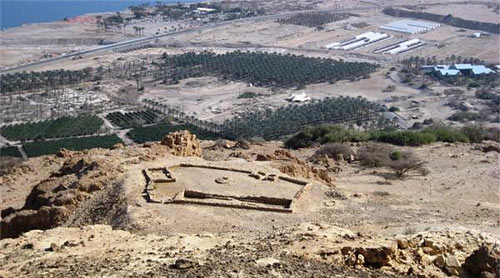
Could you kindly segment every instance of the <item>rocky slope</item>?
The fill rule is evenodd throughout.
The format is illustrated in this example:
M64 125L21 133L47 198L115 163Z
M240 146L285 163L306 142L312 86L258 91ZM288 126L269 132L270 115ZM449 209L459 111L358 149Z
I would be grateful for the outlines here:
M432 172L427 176L411 176L403 180L382 180L385 169L363 168L355 162L322 157L308 161L314 152L314 148L295 151L281 149L278 141L259 144L244 142L200 142L186 131L168 135L162 142L131 146L118 145L112 150L97 149L81 152L62 151L56 155L30 159L0 178L1 207L2 211L0 252L0 277L166 277L260 277L264 276L293 277L313 276L318 277L498 277L500 254L500 240L498 230L499 195L494 190L498 177L498 152L482 145L452 144L438 144L413 149L428 160ZM278 172L312 181L314 186L297 205L298 210L290 214L190 205L170 205L149 203L143 196L145 181L141 170L150 167L168 167L181 163L217 165L255 171ZM456 180L452 192L447 187Z

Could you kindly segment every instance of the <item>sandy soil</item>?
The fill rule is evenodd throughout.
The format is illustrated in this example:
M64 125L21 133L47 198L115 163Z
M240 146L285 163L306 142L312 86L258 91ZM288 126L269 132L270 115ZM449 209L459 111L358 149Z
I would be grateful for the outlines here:
M500 238L498 217L500 208L498 152L484 153L471 144L444 144L440 143L411 149L427 162L431 173L426 176L410 175L404 179L392 179L387 169L366 169L356 164L339 163L341 173L330 173L335 179L333 188L312 179L313 188L304 195L293 213L284 213L181 204L168 204L148 203L142 195L145 184L141 169L181 163L208 163L201 158L191 157L177 157L137 146L113 150L93 150L85 152L96 159L105 157L124 167L117 182L121 189L121 198L127 206L124 215L118 215L119 219L127 219L122 228L134 231L113 230L108 225L89 225L78 228L57 228L45 231L33 230L16 239L4 239L0 241L2 247L0 276L9 277L119 276L123 277L156 276L184 277L190 273L205 273L206 277L229 277L226 272L231 269L245 277L258 277L265 274L293 273L300 276L333 277L415 277L407 272L414 266L421 273L447 278L446 270L441 270L432 263L436 256L423 253L426 241L443 246L462 263L471 252L483 244L490 246ZM58 169L65 159L48 156L29 160L13 173L1 178L2 209L11 206L19 208L33 185ZM233 150L205 150L207 156L221 157L222 161L208 162L215 165L248 169L274 171L268 162L250 162L240 159L225 160ZM359 265L354 267L347 266L349 250L372 253L368 260L377 260L390 255L391 264L382 268ZM280 146L279 141L251 146L249 150L237 150L250 157L256 153L271 153ZM316 149L308 148L292 152L304 159L308 158ZM275 262L282 266L276 269L269 269ZM408 242L409 247L401 247L400 242ZM214 142L203 142L203 146L210 146ZM464 277L469 277L463 269L459 269Z
M475 5L473 4L465 6L463 5L457 5L449 4L447 5L434 5L429 7L425 9L426 12L439 14L446 15L451 14L456 17L459 17L464 19L480 21L483 22L500 23L500 18L498 12L494 12L494 5ZM471 12L472 9L475 12Z

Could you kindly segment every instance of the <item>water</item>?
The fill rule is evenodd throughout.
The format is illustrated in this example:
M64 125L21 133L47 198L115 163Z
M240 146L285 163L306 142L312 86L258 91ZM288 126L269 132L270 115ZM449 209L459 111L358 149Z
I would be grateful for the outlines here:
M53 0L49 1L39 0L0 0L0 28L3 29L19 26L26 23L34 23L58 21L65 18L69 18L88 13L109 12L121 11L132 5L138 5L142 3L149 3L152 5L158 1L138 0L109 0L105 1L93 0ZM162 0L163 3L175 3L180 2L177 0ZM179 1L182 2L196 2L194 1Z

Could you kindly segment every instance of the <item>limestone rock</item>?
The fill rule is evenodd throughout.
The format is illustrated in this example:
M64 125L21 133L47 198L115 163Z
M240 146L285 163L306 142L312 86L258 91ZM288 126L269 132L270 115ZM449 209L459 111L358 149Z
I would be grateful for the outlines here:
M240 148L246 150L250 149L250 143L247 141L243 139L239 139L241 140L238 140L236 144L232 147L235 148Z
M125 148L123 144L121 143L117 143L115 144L114 144L112 148L113 150L116 149L123 149Z
M257 265L262 266L271 266L280 264L280 261L274 258L270 257L265 257L267 258L262 258L257 260L256 263Z
M397 255L395 246L389 245L384 246L368 247L359 247L355 252L364 256L365 265L370 266L376 267L391 266L391 259Z
M62 148L59 150L60 151L56 153L56 157L64 158L68 158L72 156L72 152L64 148Z
M190 260L181 258L182 259L177 259L173 265L172 264L172 268L179 269L186 269L194 267L196 264L196 263Z
M446 259L445 265L445 269L448 274L453 276L457 276L459 275L459 271L461 266L459 261L458 260L455 256L447 256Z
M112 183L119 173L120 166L109 163L103 160L95 160L87 156L75 155L66 160L62 167L48 178L35 185L26 199L23 207L19 210L9 211L8 215L4 213L5 216L0 223L0 232L1 238L5 238L18 237L21 233L36 229L40 229L45 230L59 225L67 220L70 216L82 203L90 198L94 192L101 190Z
M201 157L202 153L202 149L199 141L196 137L196 135L192 134L186 130L182 130L184 131L173 132L164 137L161 143L169 148L169 152L177 156L196 156Z

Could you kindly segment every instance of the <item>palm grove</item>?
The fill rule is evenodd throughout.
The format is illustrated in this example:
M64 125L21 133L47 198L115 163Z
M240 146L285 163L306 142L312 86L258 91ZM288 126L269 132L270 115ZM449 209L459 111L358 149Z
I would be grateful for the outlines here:
M334 83L340 80L349 80L353 81L367 77L379 67L375 64L301 56L297 55L260 52L246 52L236 51L222 54L207 52L196 53L192 52L178 55L162 55L160 58L147 63L143 62L120 64L115 63L107 67L89 68L74 71L64 70L57 70L38 72L26 72L2 75L1 94L13 93L21 91L39 91L45 88L56 88L107 79L132 79L141 78L159 81L168 85L189 77L215 76L223 80L231 80L245 82L256 86L278 88L301 88L309 84L324 82ZM243 114L219 124L200 120L180 113L174 109L152 101L146 104L150 108L173 117L175 123L182 123L179 127L190 128L198 132L204 132L211 137L215 135L228 138L253 137L257 136L268 139L281 137L298 131L305 126L324 123L365 122L376 123L379 113L383 108L362 98L344 98L328 98L303 105L292 105L274 110L261 110ZM141 141L151 137L146 134L150 131L141 129ZM164 130L177 129L170 122L165 124ZM135 130L141 128L134 125Z

